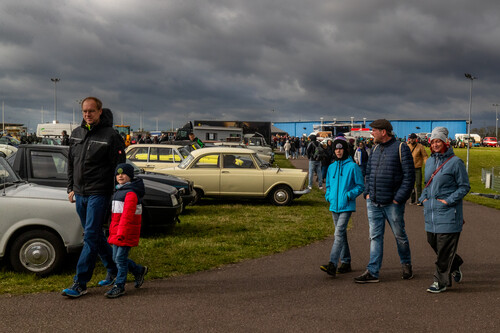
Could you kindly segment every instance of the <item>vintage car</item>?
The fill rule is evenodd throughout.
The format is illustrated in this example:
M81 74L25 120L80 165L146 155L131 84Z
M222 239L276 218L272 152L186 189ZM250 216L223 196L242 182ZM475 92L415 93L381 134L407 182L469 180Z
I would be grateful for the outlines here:
M17 147L20 145L20 141L18 139L11 137L7 136L3 136L1 137L0 138L0 144L4 144L13 146Z
M17 149L15 146L3 144L0 144L0 156L5 157L7 157L11 155L17 151Z
M2 216L0 220L0 258L5 258L16 271L32 273L43 276L56 272L62 265L67 253L79 251L83 245L83 232L79 218L76 212L75 205L68 201L66 190L62 188L48 187L34 184L21 180L4 158L0 157L0 209Z
M240 148L251 149L250 147L245 144L240 142L214 142L213 145L216 146L231 147ZM256 152L258 157L263 161L268 163L271 164L274 162L274 153L270 154L266 153L262 153Z
M253 150L241 148L217 147L210 147L192 151L177 167L171 168L155 169L154 172L169 174L192 180L199 196L218 197L268 198L273 204L281 206L290 204L292 200L310 192L306 185L307 172L296 169L271 168L268 163L262 161Z
M68 146L47 145L28 144L26 145L20 145L17 152L11 155L7 160L21 178L33 183L49 186L67 188L67 166ZM165 182L159 182L151 177L147 177L143 178L141 174L137 175L143 179L146 191L143 201L142 223L143 229L161 229L170 230L178 221L178 215L182 212L183 206L183 200L178 190Z
M176 167L184 158L188 156L190 150L186 149L179 145L155 144L136 144L134 145L130 145L126 150L126 154L127 158L140 168L144 169L146 171L151 171L156 168Z

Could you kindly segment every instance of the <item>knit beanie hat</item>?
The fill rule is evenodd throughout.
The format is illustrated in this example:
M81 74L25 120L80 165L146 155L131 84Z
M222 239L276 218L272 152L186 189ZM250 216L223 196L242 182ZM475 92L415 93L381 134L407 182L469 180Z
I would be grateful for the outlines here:
M449 133L447 128L445 127L437 127L432 130L430 141L431 140L438 139L439 139L445 143L447 142L448 136Z
M348 146L347 141L343 138L336 138L333 142L333 150L342 148L344 151L343 150L343 155L340 159L338 158L337 157L335 153L333 155L333 159L336 160L344 160L348 158L349 156Z
M118 164L115 172L115 176L119 174L125 174L132 180L134 177L134 169L132 165L125 163L120 163L122 164Z

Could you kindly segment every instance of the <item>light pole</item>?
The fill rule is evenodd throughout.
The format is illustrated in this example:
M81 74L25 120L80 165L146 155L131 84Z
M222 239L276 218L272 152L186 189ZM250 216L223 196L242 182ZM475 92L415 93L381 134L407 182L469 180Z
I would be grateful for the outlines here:
M467 145L467 156L466 167L467 173L469 170L469 166L470 148L470 144L471 138L470 140L471 120L472 100L472 96L473 80L478 78L469 73L465 73L465 77L469 79L470 79L471 84L470 85L470 96L469 111L468 130L467 134L468 138Z
M51 78L51 81L54 82L54 106L55 116L54 123L57 123L57 87L57 82L61 81L60 80L59 78Z
M498 108L499 104L497 103L493 104L494 107L495 105L496 111L496 123L495 121L496 127L495 125L496 131L495 130L497 142L498 144L498 138L499 140L498 135Z

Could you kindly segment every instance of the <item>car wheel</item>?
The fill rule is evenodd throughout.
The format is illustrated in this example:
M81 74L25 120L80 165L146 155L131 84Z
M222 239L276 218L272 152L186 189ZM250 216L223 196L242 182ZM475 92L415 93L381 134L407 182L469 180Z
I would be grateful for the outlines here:
M14 270L21 272L34 273L40 276L45 276L58 270L63 263L66 251L63 244L59 237L48 231L44 230L32 230L22 234L14 240L10 252L10 262Z
M291 189L288 186L282 185L275 187L272 191L270 195L270 199L273 204L277 206L285 206L290 204L293 198Z

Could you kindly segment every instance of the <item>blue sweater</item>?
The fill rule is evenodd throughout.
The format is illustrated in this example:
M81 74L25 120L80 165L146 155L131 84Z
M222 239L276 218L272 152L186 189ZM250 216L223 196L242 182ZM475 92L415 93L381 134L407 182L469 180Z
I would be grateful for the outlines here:
M379 144L373 149L368 161L366 172L364 198L369 194L371 201L377 204L390 204L395 200L400 204L404 204L410 196L415 183L415 173L413 159L411 152L407 144L396 141L393 136L389 141Z
M364 186L362 174L359 167L350 156L346 160L337 160L328 167L326 178L326 189L325 198L330 204L330 211L337 213L356 210L356 197L360 195L363 192Z
M438 233L450 233L461 232L463 224L463 214L462 199L467 194L470 189L469 181L466 169L462 160L454 155L438 172L433 179L429 186L424 189L419 200L423 203L424 207L425 229L427 232ZM453 148L450 147L444 154L438 153L433 153L426 163L425 172L425 182L427 183L429 179L436 169L453 154ZM437 200L438 198L446 201L447 205Z

